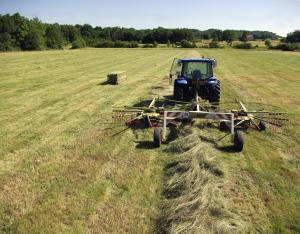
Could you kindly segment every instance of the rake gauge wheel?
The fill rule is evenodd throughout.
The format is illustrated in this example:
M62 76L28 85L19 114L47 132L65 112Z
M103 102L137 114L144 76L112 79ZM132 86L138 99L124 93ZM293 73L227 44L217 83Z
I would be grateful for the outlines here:
M236 131L234 135L234 148L237 152L241 152L243 149L244 144L244 140L242 131Z
M153 141L153 146L157 148L159 148L161 146L162 140L162 128L154 128Z
M219 130L225 132L225 131L229 131L230 129L230 127L228 123L224 121L221 121L219 126Z
M265 131L266 130L266 126L265 122L261 122L263 121L259 122L259 127L260 131Z

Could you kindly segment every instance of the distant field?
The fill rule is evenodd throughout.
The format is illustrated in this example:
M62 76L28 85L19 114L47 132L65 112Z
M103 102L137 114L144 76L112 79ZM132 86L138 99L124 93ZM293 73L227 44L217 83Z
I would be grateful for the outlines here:
M222 182L222 193L229 210L241 218L245 232L282 233L300 233L300 126L296 121L300 121L300 53L273 51L218 50L150 49L85 49L81 50L0 53L0 233L86 233L121 232L136 233L155 232L159 229L157 220L162 212L162 205L166 199L163 194L165 179L164 166L176 156L166 150L167 146L157 149L151 149L152 130L123 131L124 126L110 126L111 107L135 104L141 98L162 94L172 94L166 78L173 58L205 56L217 58L219 66L216 72L222 83L222 101L241 100L275 105L277 109L290 112L291 123L285 129L262 133L251 131L245 134L246 145L243 153L221 152L216 150L216 155L225 172ZM105 85L106 73L117 70L126 70L128 78L126 82L118 86ZM220 132L204 130L211 137L219 136ZM225 139L220 145L230 144Z

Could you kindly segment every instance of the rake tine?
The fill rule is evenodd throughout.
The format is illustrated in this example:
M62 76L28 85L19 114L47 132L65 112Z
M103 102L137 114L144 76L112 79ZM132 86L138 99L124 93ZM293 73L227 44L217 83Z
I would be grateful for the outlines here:
M227 133L227 134L218 139L217 138L217 142L221 141L222 140L226 137L230 135L231 135L231 133Z
M250 122L258 129L256 130L260 130L262 129L258 126L260 125L257 125L253 119L250 119Z
M263 122L265 122L272 125L280 127L281 127L283 126L277 123L272 122L264 120L265 119L256 118L258 117L252 117Z
M256 116L254 117L265 119L265 118L268 119L272 119L270 120L274 119L273 120L285 121L289 121L289 119L281 118L272 117L270 116L271 117L267 116Z
M112 135L111 137L114 137L124 132L130 128L128 127Z

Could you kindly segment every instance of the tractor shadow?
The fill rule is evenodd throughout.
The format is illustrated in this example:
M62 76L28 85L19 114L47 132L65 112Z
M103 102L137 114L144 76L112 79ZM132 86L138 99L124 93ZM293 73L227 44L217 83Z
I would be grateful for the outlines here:
M138 102L133 105L133 107L148 107L150 105L151 101L150 99L140 99Z
M140 99L139 102L135 103L133 106L133 107L148 108L151 103L153 99L154 98L149 98L145 99ZM157 99L155 102L155 107L157 108L164 107L162 106L166 105L166 101L165 100L161 100Z
M221 139L216 139L212 137L209 137L200 135L199 138L202 140L200 141L206 142L210 144L216 149L219 151L229 153L236 153L236 150L235 150L233 145L220 146L219 144L220 140Z
M107 81L104 81L99 83L96 85L98 86L108 85L115 86L115 84L112 84Z
M113 85L111 84L107 81L102 81L104 82L101 82L97 84L98 86L101 85Z
M176 104L177 103L171 100L174 100L174 96L172 95L164 95L163 98L165 99L164 103L165 101L165 105L170 106L175 106Z
M235 150L233 145L229 145L227 146L216 146L216 149L222 152L231 153L236 153L236 150Z
M172 102L173 98L174 97L172 95L164 96L159 97L162 99L156 99L155 103L155 107L157 108L171 106L175 106L176 103L173 100ZM154 97L148 97L150 98L141 99L137 102L131 107L136 107L145 108L149 107ZM108 82L103 82L101 83L97 85L106 85L107 83Z
M231 137L228 135L230 134L229 131L224 130L226 131L221 131L225 134L223 137L216 139L215 137L203 135L199 135L200 140L204 142L206 142L210 144L216 149L219 151L229 153L236 153L236 150L235 150L233 145L229 145L221 146L219 144L220 141L227 137ZM216 124L218 123L198 123L197 126L200 130L209 128L212 129L220 130L218 125Z
M155 149L155 147L153 145L153 141L146 140L144 141L134 141L134 143L137 143L136 148L139 149Z

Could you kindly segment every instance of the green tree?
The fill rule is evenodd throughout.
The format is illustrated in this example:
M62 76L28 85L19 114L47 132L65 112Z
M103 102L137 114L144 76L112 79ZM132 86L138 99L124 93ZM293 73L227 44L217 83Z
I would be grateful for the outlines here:
M79 29L74 26L70 25L61 25L61 30L65 41L68 42L72 43L76 39L80 36L80 34Z
M222 40L223 40L227 42L228 44L232 44L233 41L237 39L237 35L234 30L225 30L223 31Z
M167 42L167 47L171 47L171 43L169 39Z
M272 47L272 42L270 40L266 40L265 42L265 46L268 48Z
M83 26L80 26L80 32L82 36L85 41L87 46L96 46L97 42L96 37L95 39L95 34L94 30L92 26L88 24L84 24ZM116 32L111 32L111 36L112 35ZM117 38L114 39L117 40Z
M45 39L44 41L45 29L44 24L42 24L40 20L36 18L35 18L29 22L29 32L25 37L21 45L21 48L24 50L41 50L45 48Z
M288 34L286 38L286 42L289 43L299 43L300 41L300 31L298 30L297 30L293 32Z
M184 41L183 39L180 43L180 46L183 48L196 48L197 47L195 42L193 42L193 43L189 41L184 39Z
M86 44L84 40L81 36L78 36L73 40L71 49L76 49L83 48L87 45Z
M17 14L11 15L14 26L13 30L11 33L12 40L14 41L14 47L16 48L20 48L21 45L26 36L29 32L29 21L24 17L22 17L19 13L15 13Z
M26 36L23 41L22 45L22 49L25 50L42 50L44 47L44 40L39 32L34 30L31 30Z
M0 51L4 51L11 50L12 48L12 42L10 34L6 32L2 33L0 33Z
M240 41L245 42L249 41L248 40L248 37L246 36L248 36L246 31L243 31L241 38L240 36Z
M46 45L48 48L55 49L62 49L64 42L63 36L61 30L60 31L60 26L57 24L50 24L52 25L48 25L46 31Z
M170 37L170 41L173 43L177 42L181 42L182 40L193 41L194 39L194 37L192 31L188 29L173 29L171 34Z
M211 34L211 38L215 41L218 41L222 40L223 33L222 30L215 29Z

